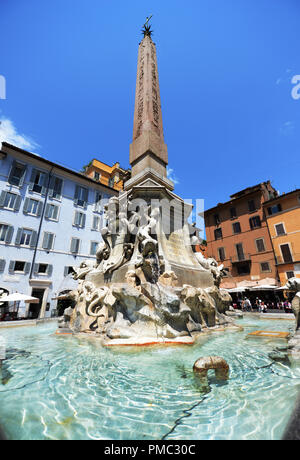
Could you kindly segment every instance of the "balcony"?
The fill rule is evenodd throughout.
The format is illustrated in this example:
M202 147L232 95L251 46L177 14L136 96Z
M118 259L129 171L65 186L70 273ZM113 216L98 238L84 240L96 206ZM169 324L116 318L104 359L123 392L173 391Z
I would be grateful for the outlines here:
M292 254L289 256L285 256L284 258L281 256L275 256L276 265L290 264L293 263L300 263L300 253L296 254Z
M237 255L230 257L230 259L232 264L236 263L245 262L250 262L251 260L251 255L249 254L239 254L241 255Z

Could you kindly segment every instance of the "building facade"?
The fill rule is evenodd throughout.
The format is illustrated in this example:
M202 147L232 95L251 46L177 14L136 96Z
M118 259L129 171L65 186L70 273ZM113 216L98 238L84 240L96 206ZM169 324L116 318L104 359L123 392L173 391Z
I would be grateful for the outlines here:
M124 182L129 179L131 174L130 170L126 170L120 167L120 165L117 161L112 167L96 159L93 159L85 169L85 174L89 177L99 182L104 185L111 187L118 191L123 190Z
M281 285L284 286L289 278L296 277L300 277L300 188L289 193L283 194L264 203L263 205L276 259L276 263Z
M222 287L229 289L242 286L247 287L266 284L274 285L278 284L276 263L268 227L264 212L263 203L277 196L277 192L268 181L245 189L230 196L230 201L222 203L204 212L207 243L206 256L215 258L219 263L223 263L228 270L228 277L223 279Z
M117 191L77 172L73 171L9 144L3 142L0 154L0 289L8 293L18 292L40 298L39 304L29 304L23 313L25 317L40 318L51 316L56 307L55 297L63 291L67 290L72 283L70 275L73 266L79 265L85 259L95 259L97 246L101 240L100 230L103 225L103 205L111 196L118 195Z

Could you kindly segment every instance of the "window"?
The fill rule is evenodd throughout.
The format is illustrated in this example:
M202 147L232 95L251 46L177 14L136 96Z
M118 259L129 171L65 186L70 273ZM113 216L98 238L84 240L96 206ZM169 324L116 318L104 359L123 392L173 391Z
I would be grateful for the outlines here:
M75 188L74 203L75 205L83 207L86 207L88 199L88 189L85 188L77 185Z
M23 211L25 214L29 214L35 216L40 216L42 211L43 204L41 201L29 198L26 198L24 204Z
M45 214L45 218L50 220L54 220L56 221L58 220L59 206L52 204L48 203L46 206Z
M26 166L23 164L14 161L12 165L12 166L8 180L8 182L12 185L19 186L20 188L23 184L26 171Z
M274 214L282 211L282 208L280 203L279 203L275 205L267 208L267 210L269 215L273 215Z
M0 195L0 207L2 207L5 209L14 211L18 211L20 207L21 201L21 196L14 193L9 192L5 191L2 191Z
M294 277L295 275L294 276L294 271L287 271L286 274L287 279L290 279Z
M214 235L216 240L219 239L223 238L222 237L222 229L220 228L214 230Z
M17 232L16 238L15 241L15 245L20 245L29 247L33 248L36 246L37 240L37 232L31 229L21 228L19 228Z
M94 179L98 181L99 181L100 177L100 173L95 171L94 174Z
M36 271L40 274L44 274L47 273L48 264L38 264L38 271Z
M0 224L0 242L9 243L11 242L13 230L13 227L9 225L5 224Z
M100 231L101 223L101 218L98 216L93 216L92 229L93 230Z
M16 260L18 261L10 261L9 268L9 273L13 273L15 272L19 273L26 274L30 271L31 264L30 262L20 261Z
M40 194L45 194L46 190L46 185L47 177L46 173L43 172L38 170L33 169L31 176L29 187L29 190Z
M243 245L244 244L240 243L235 245L236 247L237 257L239 261L244 260L245 258L244 254Z
M234 223L232 224L233 230L233 232L234 234L241 233L241 227L239 222Z
M53 267L52 265L43 263L38 263L34 265L34 273L38 275L42 275L51 276Z
M60 200L62 195L62 192L63 180L57 177L53 176L51 179L49 187L49 197L51 198Z
M90 250L90 254L92 255L96 255L97 249L99 243L94 241L91 242Z
M64 276L68 276L70 274L74 273L74 270L73 266L65 266L64 269Z
M102 211L101 206L102 208L101 204L102 196L100 192L96 192L95 195L95 202L94 211L96 212L100 212Z
M250 228L253 229L261 227L261 221L259 216L256 216L249 219Z
M231 207L230 210L230 216L232 219L237 217L236 209L235 207Z
M250 200L249 202L248 200L248 206L249 212L252 212L256 210L255 202L254 200Z
M261 267L261 271L264 272L270 272L271 270L270 271L270 266L269 262L261 262L260 265Z
M21 261L15 261L14 266L14 271L23 272L24 272L25 268L25 262Z
M257 251L258 252L264 252L265 250L265 248L264 239L262 238L258 239L255 240Z
M115 179L114 177L110 178L109 178L108 184L110 188L111 186L113 189L114 185Z
M17 195L9 192L7 192L5 198L4 204L4 208L14 210L15 206L15 202L17 197Z
M26 246L30 246L30 245L32 234L33 233L32 230L24 229L22 229L22 232L20 241L20 245Z
M76 254L80 253L79 252L80 243L80 239L78 238L72 238L71 241L70 252Z
M280 247L283 259L284 262L287 263L293 262L292 254L291 253L289 244L282 244L284 245L280 245Z
M74 216L74 220L73 225L78 227L83 228L85 225L86 215L83 213L79 211L75 211Z
M214 217L214 221L215 225L219 225L220 223L220 219L219 214L215 214Z
M53 248L54 238L55 235L52 233L48 232L44 232L43 240L42 244L42 248L48 250L54 249Z
M226 257L225 256L225 249L224 247L221 247L219 248L218 249L219 260L221 261L224 261Z
M285 230L284 225L283 223L278 223L280 224L276 224L275 227L276 232L277 236L285 235L286 234Z
M242 263L240 264L236 267L238 275L242 276L251 274L250 273L250 264L248 263Z

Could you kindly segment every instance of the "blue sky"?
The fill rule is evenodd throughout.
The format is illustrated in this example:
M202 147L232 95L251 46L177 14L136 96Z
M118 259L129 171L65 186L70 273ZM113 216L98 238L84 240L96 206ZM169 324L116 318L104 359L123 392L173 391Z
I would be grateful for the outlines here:
M143 0L105 0L0 0L1 55L0 60L0 74L6 78L6 100L0 99L0 135L51 160L78 170L95 157L109 164L119 161L126 169L129 165L129 145L132 139L134 102L138 45L141 38L140 29L147 15L153 14L152 25L157 49L165 140L168 146L171 176L176 178L176 193L185 198L205 198L205 209L228 199L229 195L248 186L269 179L281 193L299 187L300 117L300 101L292 98L292 76L300 74L299 45L300 0Z

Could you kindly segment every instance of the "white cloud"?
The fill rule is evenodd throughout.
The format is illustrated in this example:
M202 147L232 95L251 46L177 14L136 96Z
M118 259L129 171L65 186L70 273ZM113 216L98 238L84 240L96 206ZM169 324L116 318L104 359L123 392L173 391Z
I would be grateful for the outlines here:
M289 136L293 134L295 129L295 122L291 121L286 121L280 128L280 134L285 136Z
M175 185L180 183L178 179L174 173L174 170L170 168L167 167L167 178L172 181Z
M38 144L29 137L23 134L19 133L11 120L3 116L0 116L0 143L5 142L12 144L18 147L23 149L32 151L37 148L38 148Z

